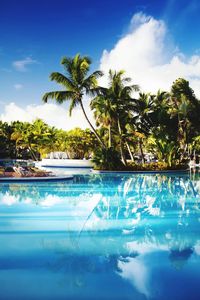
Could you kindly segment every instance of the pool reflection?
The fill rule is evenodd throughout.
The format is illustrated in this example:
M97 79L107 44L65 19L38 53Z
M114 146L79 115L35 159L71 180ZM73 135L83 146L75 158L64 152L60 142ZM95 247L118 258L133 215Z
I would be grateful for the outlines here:
M200 290L198 280L200 273L200 181L198 177L192 179L187 175L158 175L103 175L77 175L72 183L67 182L31 184L1 184L0 201L0 284L2 288L1 295L7 295L7 299L13 299L17 293L19 299L41 299L41 292L44 299L186 299L200 299ZM9 281L14 285L14 289L9 289Z

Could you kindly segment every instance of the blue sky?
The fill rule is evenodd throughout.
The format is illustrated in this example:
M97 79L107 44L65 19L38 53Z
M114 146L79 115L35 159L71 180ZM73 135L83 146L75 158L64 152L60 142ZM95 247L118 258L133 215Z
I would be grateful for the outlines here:
M66 56L72 56L78 52L91 56L93 60L93 69L100 68L105 71L110 67L114 68L113 61L115 57L119 57L119 68L128 69L128 62L124 59L129 56L131 60L141 60L135 50L135 44L145 50L141 58L142 62L149 56L153 64L153 73L165 72L172 75L166 79L173 81L176 75L182 75L182 73L172 74L178 65L184 76L194 81L195 88L200 81L200 75L197 70L199 65L200 45L199 33L200 23L200 2L196 0L161 0L100 0L78 0L74 1L62 0L9 0L0 0L0 116L5 120L5 113L9 114L9 106L11 102L17 107L23 108L26 115L26 107L30 105L40 105L42 93L56 88L56 85L49 81L48 76L53 71L62 71L59 64L61 57ZM146 77L142 83L142 74L137 78L133 71L135 78L144 89L151 89L151 84ZM141 66L145 73L152 72L152 65L145 63ZM131 34L131 40L127 45L132 50L126 53L126 45L124 38L129 37ZM158 62L155 61L154 52L156 53L156 43L163 53L158 53ZM136 32L140 28L141 41L140 42ZM102 52L107 49L107 56ZM114 56L112 49L117 50ZM131 70L127 70L131 76ZM120 43L125 45L121 48ZM133 65L137 71L137 66ZM170 69L166 68L170 64ZM157 67L158 63L162 66ZM147 40L150 35L151 39ZM150 45L148 49L147 43Z

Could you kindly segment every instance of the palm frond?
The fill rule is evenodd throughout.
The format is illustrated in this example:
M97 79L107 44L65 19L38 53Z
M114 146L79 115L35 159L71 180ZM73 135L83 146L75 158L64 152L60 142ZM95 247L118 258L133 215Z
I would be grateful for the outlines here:
M68 57L63 57L61 61L61 65L62 65L66 73L67 77L71 78L72 80L71 76L73 67L72 69L72 62L73 62L72 58Z
M86 92L90 92L91 88L96 88L97 86L97 79L102 76L103 76L103 73L100 71L96 71L94 72L86 78L83 82L82 87L85 88Z
M75 108L78 103L78 101L74 99L74 100L71 101L69 109L69 116L71 117L73 109Z
M88 95L93 96L93 97L96 96L104 95L107 96L107 93L108 89L103 87L94 87L96 88L92 88L88 91Z
M55 91L51 92L45 93L42 99L44 103L46 103L51 99L55 99L58 104L62 104L64 101L72 99L74 96L74 92L70 91Z
M51 72L50 79L53 81L55 81L60 84L71 90L75 89L76 87L72 81L68 78L62 74L58 72L53 72L52 74Z
M83 56L82 59L84 59L88 64L89 66L92 62L92 59L88 56Z

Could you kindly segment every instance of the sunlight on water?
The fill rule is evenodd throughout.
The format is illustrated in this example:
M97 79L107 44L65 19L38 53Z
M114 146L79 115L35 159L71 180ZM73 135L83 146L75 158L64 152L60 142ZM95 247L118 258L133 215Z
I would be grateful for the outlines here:
M0 186L0 299L133 299L200 299L200 289L199 285L200 271L200 179L198 175L178 174L171 175L123 174L96 175L92 174L74 175L73 181L64 182L22 183L5 183Z

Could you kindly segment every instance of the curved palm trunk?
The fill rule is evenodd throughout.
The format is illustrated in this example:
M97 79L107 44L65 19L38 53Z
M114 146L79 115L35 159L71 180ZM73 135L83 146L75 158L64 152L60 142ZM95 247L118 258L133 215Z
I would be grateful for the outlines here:
M125 143L127 148L132 162L134 161L134 158L129 145L127 141Z
M189 158L187 157L188 143L188 121L186 118L185 121L183 125L184 142L184 146L183 157L185 158Z
M187 149L187 122L186 120L184 121L179 118L178 126L179 128L179 134L178 138L179 140L180 148L182 151L180 157L180 161L183 161L186 155Z
M105 145L95 129L88 118L83 105L82 100L80 100L80 105L84 115L87 121L95 135L98 140L104 149L105 147L106 149Z
M120 137L120 148L121 158L124 165L126 166L127 164L123 149L122 136L122 131L121 126L119 121L119 117L118 119L118 129Z

